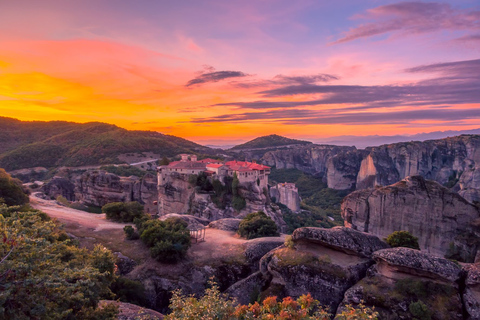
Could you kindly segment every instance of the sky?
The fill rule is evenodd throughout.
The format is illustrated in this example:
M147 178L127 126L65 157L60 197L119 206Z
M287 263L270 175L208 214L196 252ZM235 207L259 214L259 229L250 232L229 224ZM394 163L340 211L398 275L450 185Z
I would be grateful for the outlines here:
M78 122L102 121L132 130L152 130L181 137L205 144L246 141L262 135L275 134L310 140L345 135L412 135L417 133L448 130L467 130L480 127L480 0L402 2L370 0L223 1L105 0L66 1L62 0L0 0L0 115L25 120L62 120Z

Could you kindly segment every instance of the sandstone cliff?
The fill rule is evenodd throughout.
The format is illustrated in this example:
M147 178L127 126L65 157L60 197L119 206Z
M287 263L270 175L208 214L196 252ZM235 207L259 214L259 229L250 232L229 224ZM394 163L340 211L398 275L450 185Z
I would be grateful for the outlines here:
M361 231L371 233L382 238L386 237L394 231L405 230L419 238L419 244L422 250L441 256L448 255L464 261L473 261L479 244L479 239L473 224L480 216L479 210L457 194L442 186L437 182L426 180L419 176L412 176L390 186L356 191L347 196L342 202L341 213L346 226Z
M480 135L463 135L454 137L437 140L405 142L366 148L365 150L359 150L353 147L343 147L323 145L304 146L285 150L272 151L265 154L262 160L266 165L275 166L279 169L286 168L296 168L308 173L322 175L330 188L337 189L348 189L352 188L361 189L382 185L389 185L411 175L420 175L428 179L447 185L471 202L480 200L480 170L476 170L480 165Z
M157 177L151 174L146 174L142 179L134 176L128 177L120 177L114 174L101 170L91 170L79 175L73 176L71 179L59 177L52 178L48 183L44 185L43 190L46 194L54 198L61 194L70 201L78 201L86 204L100 207L111 202L137 201L144 205L145 212L153 214L157 212L157 206L153 203L158 199L157 184Z
M160 215L171 213L190 214L194 216L204 218L213 221L228 218L243 218L248 214L253 212L262 211L275 221L282 233L286 228L286 224L279 209L269 203L269 199L263 190L255 183L245 183L240 185L238 189L239 195L244 199L246 204L244 210L236 211L227 200L225 207L217 206L212 198L216 194L213 192L203 192L192 186L188 179L187 175L173 174L169 182L158 186L158 199Z

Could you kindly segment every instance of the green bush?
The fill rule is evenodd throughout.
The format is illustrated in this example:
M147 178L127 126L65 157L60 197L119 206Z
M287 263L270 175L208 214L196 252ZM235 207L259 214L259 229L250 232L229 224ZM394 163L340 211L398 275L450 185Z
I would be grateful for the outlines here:
M123 176L128 177L133 175L134 176L143 177L146 173L145 171L141 170L136 167L127 165L129 166L119 165L117 166L111 165L107 166L103 166L99 168L101 169L119 176Z
M133 227L128 225L123 228L127 240L135 240L139 239L140 235L139 237L138 231L137 233Z
M277 226L274 221L263 212L259 211L260 212L251 213L246 216L240 223L238 233L241 236L250 239L262 237L266 237L279 236L278 230Z
M238 212L242 210L246 207L246 200L240 196L234 196L232 200L232 207Z
M3 199L4 203L8 206L12 206L21 205L28 203L29 199L27 195L22 188L22 184L20 180L12 178L6 171L0 168L0 199Z
M143 284L139 281L131 280L125 277L120 276L111 284L110 288L115 295L115 299L125 302L143 306L147 306L148 302L147 298L145 294L145 289Z
M150 252L152 257L159 261L168 263L180 261L186 254L191 244L190 233L187 227L187 223L181 219L177 218L170 218L163 221L150 219L142 222L138 218L136 221L140 235L141 240L150 248Z
M126 202L128 203L121 202L115 202L107 204L102 207L102 212L105 213L107 218L111 220L122 222L133 222L135 218L139 218L144 214L143 207L140 203L136 202Z
M432 315L432 313L428 308L423 302L419 300L419 301L411 303L409 306L409 310L410 312L416 319L421 320L430 320Z
M395 231L386 238L384 240L392 247L405 247L420 250L420 248L418 242L418 238L414 237L413 235L406 231Z

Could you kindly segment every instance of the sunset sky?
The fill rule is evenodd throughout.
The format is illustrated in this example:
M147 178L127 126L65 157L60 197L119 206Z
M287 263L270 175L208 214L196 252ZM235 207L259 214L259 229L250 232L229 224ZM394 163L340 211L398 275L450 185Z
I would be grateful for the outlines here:
M317 0L273 1L268 0L238 1L87 0L75 1L0 0L0 115L25 120L64 120L78 122L100 121L135 130L153 130L203 143L218 143L222 141L245 141L258 136L274 133L294 138L312 139L343 135L383 135L410 134L443 130L466 130L480 127L480 1L474 0L427 2Z

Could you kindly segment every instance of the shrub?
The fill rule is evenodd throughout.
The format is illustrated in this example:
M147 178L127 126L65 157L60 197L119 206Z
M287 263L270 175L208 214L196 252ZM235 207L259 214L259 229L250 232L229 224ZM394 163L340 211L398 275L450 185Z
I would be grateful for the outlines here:
M0 168L0 198L2 198L4 203L9 206L23 205L29 202L29 198L25 193L22 188L22 184L20 180L12 178L6 171Z
M184 257L191 245L190 234L186 222L178 218L170 218L163 221L150 219L139 223L141 223L139 230L141 234L140 238L150 249L151 256L159 261L169 263L178 261Z
M418 238L414 237L413 235L406 231L395 231L386 238L384 240L392 247L405 247L420 250L420 248L418 242Z
M356 308L351 305L346 305L346 310L339 314L335 317L335 320L354 320L367 319L371 319L375 320L378 319L379 313L374 311L374 308L370 308L365 306L362 301Z
M300 296L296 301L290 297L284 298L281 302L277 301L277 297L267 297L262 304L257 302L247 305L237 305L236 300L229 300L227 295L220 292L218 285L211 281L211 288L205 290L203 297L197 299L193 296L183 296L181 290L174 291L170 304L171 313L165 317L165 320L209 319L226 320L242 320L265 319L294 319L303 320L312 319L325 320L330 319L330 315L323 308L319 308L319 302L313 299L310 294Z
M148 302L145 293L145 289L143 284L139 281L131 280L125 277L120 276L111 284L110 288L115 295L115 299L119 299L121 301L143 306L147 306Z
M132 226L125 226L123 229L125 233L127 241L128 240L135 240L139 239L139 235Z
M410 312L416 319L421 320L430 320L432 315L432 313L428 308L423 302L419 300L419 301L411 303L409 306L409 310Z
M261 237L279 236L277 227L274 221L263 212L259 211L260 212L251 213L246 216L240 223L238 232L240 236L250 239Z
M232 200L232 206L237 212L243 210L246 206L246 200L240 196L234 196Z
M140 203L136 202L129 202L125 203L121 202L115 202L107 204L102 207L102 212L105 213L107 218L115 221L126 222L133 222L135 218L140 218L143 214L143 207Z

